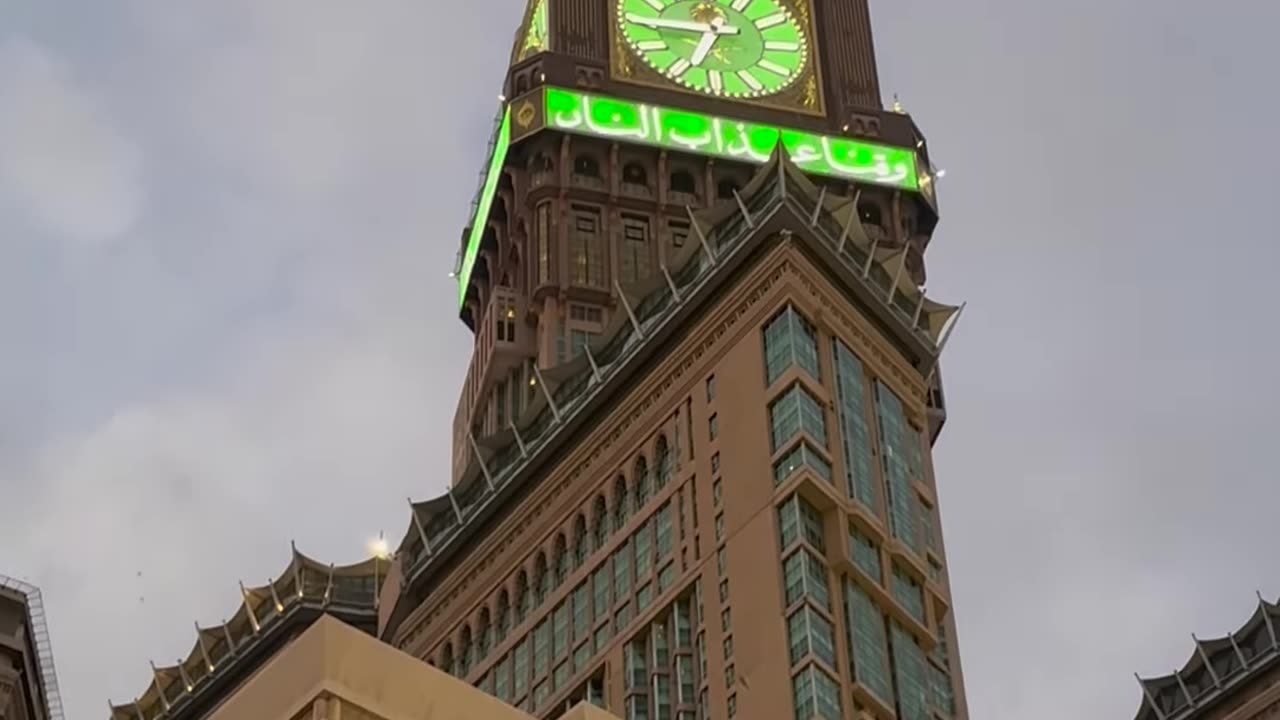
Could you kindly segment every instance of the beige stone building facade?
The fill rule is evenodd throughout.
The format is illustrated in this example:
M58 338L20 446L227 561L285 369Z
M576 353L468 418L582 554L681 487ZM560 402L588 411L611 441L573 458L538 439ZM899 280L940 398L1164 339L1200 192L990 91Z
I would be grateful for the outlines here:
M40 590L30 584L0 575L0 720L63 720L62 706Z
M929 446L943 419L935 364L944 330L957 309L927 300L913 282L891 271L903 250L881 252L855 219L861 208L853 197L829 194L779 152L730 198L690 215L697 240L670 255L664 277L623 290L615 321L577 357L540 372L526 408L507 431L476 440L473 458L449 494L418 504L383 595L379 632L385 640L541 718L559 718L565 706L586 700L630 720L872 718L967 718Z
M1270 603L1259 597L1258 607L1246 623L1238 630L1224 637L1208 640L1195 639L1195 651L1180 669L1169 675L1148 679L1138 678L1144 696L1135 720L1274 720L1280 717L1280 603Z

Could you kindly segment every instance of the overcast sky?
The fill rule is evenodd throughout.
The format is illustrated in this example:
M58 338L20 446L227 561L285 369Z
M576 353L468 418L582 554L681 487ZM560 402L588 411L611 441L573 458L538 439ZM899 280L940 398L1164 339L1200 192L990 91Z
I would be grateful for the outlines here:
M406 496L430 497L447 481L450 424L471 338L456 316L450 270L479 168L521 0L471 0L472 14L429 0L219 0L215 2L8 0L0 13L0 567L44 587L64 696L71 720L105 716L107 699L129 700L149 682L148 659L170 664L193 646L192 622L216 623L238 605L237 580L260 584L287 564L290 539L315 557L354 562L377 531L404 532ZM936 461L972 717L993 720L1131 717L1140 697L1131 673L1165 674L1188 658L1192 640L1232 631L1250 614L1256 590L1280 594L1274 527L1280 492L1274 461L1279 359L1270 273L1280 259L1273 223L1280 161L1273 47L1280 6L1267 0L1075 0L1058 4L1037 0L874 0L873 11L886 102L895 91L929 136L934 159L949 171L941 186L943 219L928 256L932 294L971 305L945 355L950 416Z

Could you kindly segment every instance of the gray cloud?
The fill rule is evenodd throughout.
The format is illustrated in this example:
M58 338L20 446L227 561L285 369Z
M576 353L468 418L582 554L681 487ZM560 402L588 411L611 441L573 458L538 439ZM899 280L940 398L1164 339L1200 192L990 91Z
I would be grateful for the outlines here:
M16 207L29 213L30 218L48 229L70 239L92 241L108 239L127 231L141 212L144 201L139 147L119 129L90 91L78 83L62 60L45 48L20 36L0 37L0 97L5 98L6 110L0 114L0 186Z
M369 535L403 530L403 496L435 493L446 480L452 412L471 340L454 316L453 255L480 164L519 0L488 0L477 13L443 13L431 2L380 0L364 4L237 0L178 9L161 0L124 0L115 14L94 3L20 1L0 50L0 98L29 97L18 112L0 106L0 393L0 484L22 513L0 529L0 568L44 585L70 717L89 717L147 684L147 660L170 661L191 648L191 621L216 622L237 604L236 580L263 581L284 564L290 538L315 555L345 562L361 555ZM1267 548L1278 492L1268 452L1277 397L1266 272L1280 259L1266 213L1275 193L1277 99L1266 92L1275 7L1255 1L1212 6L1182 2L946 3L874 3L881 74L929 133L934 156L950 171L941 189L944 218L929 255L932 291L971 302L944 366L952 414L936 455L967 684L974 718L1124 717L1139 700L1131 672L1166 673L1190 653L1189 632L1207 636L1233 629L1248 613L1255 588L1280 594L1280 577Z

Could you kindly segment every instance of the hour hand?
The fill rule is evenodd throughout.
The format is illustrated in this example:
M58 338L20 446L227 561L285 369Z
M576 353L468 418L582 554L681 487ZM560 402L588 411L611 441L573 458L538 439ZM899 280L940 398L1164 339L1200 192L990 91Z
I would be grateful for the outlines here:
M690 63L695 67L700 66L712 48L719 36L714 32L705 32L694 50L690 58Z

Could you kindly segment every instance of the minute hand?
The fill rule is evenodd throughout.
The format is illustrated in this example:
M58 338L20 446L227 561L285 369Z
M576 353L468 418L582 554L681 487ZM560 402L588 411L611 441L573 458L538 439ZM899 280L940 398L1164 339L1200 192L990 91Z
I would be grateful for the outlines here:
M675 19L655 18L644 17L633 13L628 13L626 17L628 21L654 29L664 29L681 30L699 33L735 34L739 31L737 27L724 26L716 27L709 23L702 23Z

